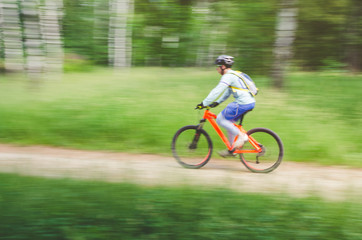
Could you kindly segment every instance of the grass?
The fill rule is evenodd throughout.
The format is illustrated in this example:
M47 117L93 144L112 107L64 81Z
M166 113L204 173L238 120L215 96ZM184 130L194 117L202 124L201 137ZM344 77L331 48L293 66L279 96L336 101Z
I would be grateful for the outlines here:
M163 187L144 187L128 184L114 184L95 182L89 182L64 179L59 180L17 176L8 174L0 174L0 239L153 239L199 239L269 239L361 239L362 235L362 206L359 201L343 202L326 202L316 198L293 198L285 196L246 194L236 193L228 190L184 187L173 188Z
M0 143L37 144L76 148L165 154L170 155L170 142L174 133L184 125L197 124L203 114L194 110L194 106L203 100L220 79L214 70L186 68L133 68L129 70L114 72L108 69L97 69L87 73L65 73L62 81L50 79L38 85L20 77L1 76L0 83ZM253 76L261 90L257 98L257 106L245 119L245 128L250 129L257 126L270 128L279 134L285 145L285 160L311 162L330 165L335 164L362 167L362 149L361 99L360 90L362 86L362 75L328 73L292 73L287 78L287 87L281 92L270 87L270 78ZM217 150L225 147L208 126L208 131L212 136ZM229 101L213 110L216 114L224 108Z

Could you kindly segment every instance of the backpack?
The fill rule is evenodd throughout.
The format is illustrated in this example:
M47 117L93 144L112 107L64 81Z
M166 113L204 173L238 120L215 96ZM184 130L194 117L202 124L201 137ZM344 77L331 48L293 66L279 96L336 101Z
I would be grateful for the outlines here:
M242 72L238 71L235 71L230 74L233 74L240 78L244 83L248 90L235 87L230 87L235 89L247 91L254 97L256 96L259 90L256 86L253 80L246 74Z

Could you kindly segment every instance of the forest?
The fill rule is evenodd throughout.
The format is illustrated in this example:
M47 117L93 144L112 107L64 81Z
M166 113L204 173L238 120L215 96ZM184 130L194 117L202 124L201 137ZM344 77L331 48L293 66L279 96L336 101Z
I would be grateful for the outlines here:
M360 186L362 161L362 96L362 0L30 0L0 0L0 146L24 146L53 147L60 155L47 158L39 152L17 153L1 151L0 186L0 239L226 239L362 239L362 211ZM203 114L195 108L221 80L213 64L216 57L222 54L235 56L235 70L241 70L251 76L260 90L256 97L257 105L246 117L242 126L247 130L262 126L276 132L284 143L284 157L280 168L270 174L247 173L237 158L227 159L217 168L218 151L226 148L208 122L205 127L213 142L214 152L210 169L187 170L176 164L171 151L171 139L182 126L198 124ZM125 165L121 172L117 165L109 164L100 152L132 154L140 159L144 156L169 159L162 166L151 158ZM317 192L333 195L332 189L338 191L346 200L326 201ZM201 174L206 170L215 181L222 171L226 174L221 186L215 185ZM138 175L146 180L148 184L112 181ZM178 184L173 186L153 185L153 173L166 173L158 181ZM98 170L87 164L87 152L94 152ZM178 182L172 177L181 171L186 176L191 176L189 185L186 177ZM225 186L245 187L246 192L235 192ZM225 102L212 110L215 114L225 108ZM310 186L305 196L297 195L306 186ZM65 148L79 154L60 154ZM56 169L65 175L52 175L51 169ZM99 171L103 167L111 172L106 174ZM276 192L267 195L263 188ZM84 168L71 167L85 163ZM352 174L339 174L342 169ZM291 167L300 173L288 172ZM9 163L17 163L20 169ZM323 178L322 183L313 185Z
M89 69L88 66L108 66L118 68L141 66L184 67L207 67L211 65L215 57L221 54L228 54L236 57L238 68L254 74L279 77L287 69L306 71L315 71L329 69L358 72L362 67L362 1L356 0L269 0L265 1L255 0L98 0L0 0L0 72L25 71L36 76L43 72L50 71L57 72Z

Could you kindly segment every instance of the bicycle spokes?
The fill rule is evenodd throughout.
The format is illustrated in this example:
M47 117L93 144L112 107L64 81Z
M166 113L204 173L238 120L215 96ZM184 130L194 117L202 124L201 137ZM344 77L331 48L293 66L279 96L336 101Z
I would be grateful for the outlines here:
M197 147L198 142L200 138L200 130L196 130L196 132L192 141L190 145L189 144L189 149L196 149Z
M268 129L261 128L253 129L247 133L259 142L258 146L260 150L256 152L253 145L249 142L244 145L241 151L240 158L244 165L250 170L254 172L269 172L275 169L280 163L282 159L283 153L283 147L280 139L275 133ZM254 152L251 150L254 149Z
M189 168L199 168L206 164L211 157L212 149L212 145L211 140L208 134L202 129L197 129L197 126L185 126L176 133L172 142L172 147L173 153L177 161L183 166Z

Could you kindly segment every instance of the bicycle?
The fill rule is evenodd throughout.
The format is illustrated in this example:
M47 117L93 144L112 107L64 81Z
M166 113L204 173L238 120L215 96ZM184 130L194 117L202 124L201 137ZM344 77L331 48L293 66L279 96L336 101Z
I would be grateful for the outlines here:
M271 130L266 128L254 128L248 131L243 128L242 124L244 117L247 112L242 115L239 121L239 124L235 124L242 132L247 134L249 139L243 146L241 149L235 149L234 144L238 137L235 137L234 142L231 144L219 127L215 120L217 116L209 110L208 106L204 113L203 117L198 125L188 125L181 128L176 132L172 140L172 149L173 155L179 164L186 168L198 169L207 164L211 157L213 150L213 144L209 135L203 128L206 122L208 120L226 146L230 153L235 155L239 155L241 161L245 166L249 170L256 173L267 173L276 169L281 163L284 153L284 149L283 144L279 136Z

